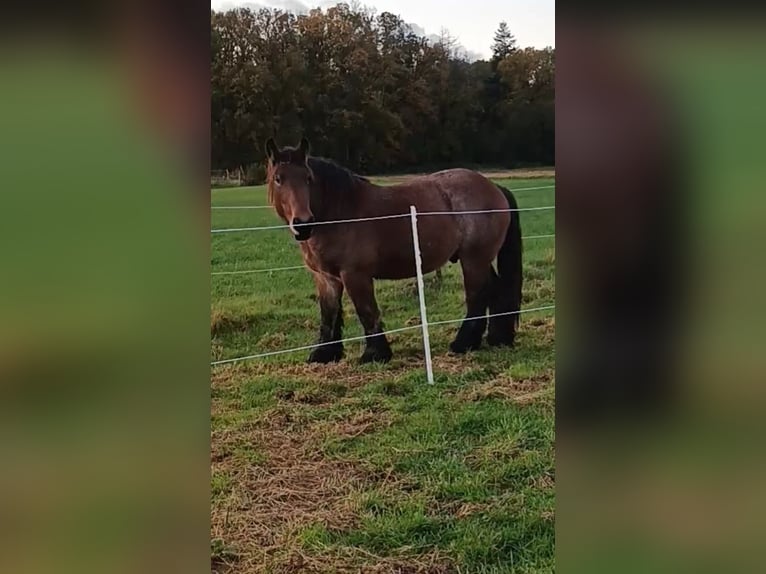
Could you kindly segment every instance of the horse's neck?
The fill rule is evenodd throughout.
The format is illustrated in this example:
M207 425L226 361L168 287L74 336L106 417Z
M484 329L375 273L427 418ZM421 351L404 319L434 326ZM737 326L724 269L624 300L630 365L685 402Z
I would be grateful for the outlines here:
M367 215L362 211L367 211L370 205L369 196L375 193L376 186L372 183L361 181L356 181L353 190L338 191L334 190L323 198L321 219L328 221L333 220L358 218Z

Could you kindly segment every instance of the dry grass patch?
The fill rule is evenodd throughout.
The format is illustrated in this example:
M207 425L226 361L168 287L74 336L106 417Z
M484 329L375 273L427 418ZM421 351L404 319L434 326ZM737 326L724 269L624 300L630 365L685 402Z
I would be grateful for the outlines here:
M457 397L462 400L472 402L487 399L499 399L517 402L525 402L536 396L543 396L554 379L551 371L549 375L543 375L520 380L516 380L509 376L503 375L487 382L479 383L457 393Z
M442 553L435 551L422 554L404 554L399 557L383 557L359 548L343 547L326 550L327 552L313 555L294 549L289 556L283 569L274 571L282 573L331 574L456 574L460 572Z
M349 420L337 422L327 427L328 434L343 439L354 438L366 433L390 426L391 422L390 416L386 413L367 411L354 414Z
M360 366L357 362L353 348L349 348L345 359L337 363L323 364L310 364L305 362L286 364L282 363L254 361L228 364L214 367L212 373L212 387L224 387L249 378L278 375L285 378L303 379L321 384L336 383L342 384L349 389L355 389L370 384L370 381L380 377L378 374ZM387 365L379 367L386 378L394 378L409 373L415 368L424 368L423 358L419 356L408 356L404 350ZM433 359L434 367L449 373L460 372L470 367L472 363L464 358L456 357L437 357Z
M386 412L360 411L343 420L306 422L302 412L317 406L283 399L278 406L257 416L257 420L240 424L233 429L213 430L212 437L211 461L214 489L212 511L211 538L214 542L213 570L217 572L257 573L300 572L412 572L435 573L448 572L443 563L428 555L416 555L394 559L374 556L361 549L306 549L300 534L307 528L318 526L329 531L346 531L358 525L359 508L356 502L370 488L391 487L395 480L391 475L372 472L355 462L329 459L322 453L322 445L327 438L353 438L389 425L390 420ZM221 412L223 405L218 403L216 410ZM251 458L246 454L255 451Z
M214 457L212 462L214 481L216 476L226 476L230 491L212 503L211 539L222 541L231 554L220 561L234 566L236 572L292 572L291 560L302 553L298 532L303 528L316 523L330 530L347 529L355 524L356 516L349 499L370 481L364 471L352 463L329 460L322 456L316 431L309 429L299 430L277 413L269 413L261 422L246 430L238 429L241 441L243 434L264 453L264 464L257 465L234 461L229 456ZM213 432L213 453L226 452L230 434Z

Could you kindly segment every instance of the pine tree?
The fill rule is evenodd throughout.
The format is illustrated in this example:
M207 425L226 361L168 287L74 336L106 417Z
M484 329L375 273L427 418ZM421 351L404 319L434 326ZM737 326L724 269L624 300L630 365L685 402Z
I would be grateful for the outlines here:
M496 62L504 58L512 53L516 50L516 39L510 31L506 22L504 21L500 23L500 24L494 36L494 41L492 47L493 55L492 60Z

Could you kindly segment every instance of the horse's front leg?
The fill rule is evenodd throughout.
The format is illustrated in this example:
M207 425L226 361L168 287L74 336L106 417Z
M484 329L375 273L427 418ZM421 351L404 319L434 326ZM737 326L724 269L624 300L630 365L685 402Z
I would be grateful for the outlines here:
M326 363L339 361L343 356L343 344L339 342L342 338L343 319L342 304L343 284L339 279L319 273L313 273L320 307L320 321L319 346L313 349L308 359L309 363Z
M361 363L376 362L388 362L392 356L391 348L383 332L383 326L375 297L373 280L371 276L358 273L349 273L343 272L341 276L344 285L354 305L367 337L365 350L361 358Z

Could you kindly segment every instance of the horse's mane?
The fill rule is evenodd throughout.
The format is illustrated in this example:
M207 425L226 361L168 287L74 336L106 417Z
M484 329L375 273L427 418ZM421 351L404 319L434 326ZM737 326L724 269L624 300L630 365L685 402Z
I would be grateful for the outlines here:
M322 188L323 195L338 194L342 195L353 194L359 182L370 182L366 177L359 175L330 159L313 156L309 156L305 161ZM293 155L298 151L297 148L286 147L279 151L276 161L278 163L302 162L303 158L298 159ZM268 188L268 199L270 204L274 206L274 188L269 175Z
M341 193L350 192L355 191L357 182L370 182L367 178L357 174L350 170L329 159L320 157L309 156L308 160L308 164L314 175L320 182L323 188Z

